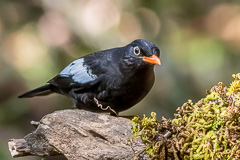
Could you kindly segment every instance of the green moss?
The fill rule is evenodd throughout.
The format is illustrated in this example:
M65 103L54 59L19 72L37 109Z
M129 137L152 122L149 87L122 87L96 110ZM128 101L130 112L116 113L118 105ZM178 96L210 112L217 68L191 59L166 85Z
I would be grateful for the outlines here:
M236 79L231 84L229 88L225 87L221 82L210 90L205 98L201 99L195 104L190 100L177 109L178 112L172 120L163 118L159 123L156 119L156 113L152 113L149 118L144 115L143 119L136 117L132 120L132 130L134 134L133 138L140 137L145 146L145 150L151 159L175 159L204 159L208 160L215 159L240 159L240 84L240 73L232 76Z

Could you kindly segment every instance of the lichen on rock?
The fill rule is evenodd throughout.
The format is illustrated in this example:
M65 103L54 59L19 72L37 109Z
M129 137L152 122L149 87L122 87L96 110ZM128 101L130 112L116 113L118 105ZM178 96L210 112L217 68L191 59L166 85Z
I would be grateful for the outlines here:
M132 118L132 130L134 134L131 140L139 136L145 145L145 150L151 159L188 159L190 160L195 159L218 160L216 159L236 160L240 159L240 73L232 75L235 79L228 88L220 82L209 90L206 97L201 99L195 104L190 100L177 109L178 113L174 115L174 119L167 119L163 118L159 123L156 119L156 113L152 113L149 118L144 115L142 119L138 117Z

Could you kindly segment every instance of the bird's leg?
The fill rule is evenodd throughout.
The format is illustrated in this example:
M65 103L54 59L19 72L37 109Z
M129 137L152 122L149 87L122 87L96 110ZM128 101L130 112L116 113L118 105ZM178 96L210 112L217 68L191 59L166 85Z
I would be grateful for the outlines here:
M110 112L110 114L112 116L118 117L119 116L117 112L113 110L113 111ZM114 112L113 111L114 111Z
M102 110L110 110L110 112L111 110L110 115L114 116L118 116L118 113L109 106L108 106L104 108L102 104L100 104L98 100L94 97L94 100L98 107Z

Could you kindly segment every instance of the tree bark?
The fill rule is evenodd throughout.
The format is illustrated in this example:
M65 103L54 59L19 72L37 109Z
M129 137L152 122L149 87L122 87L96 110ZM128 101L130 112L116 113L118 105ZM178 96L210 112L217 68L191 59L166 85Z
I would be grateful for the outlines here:
M27 135L22 139L9 139L9 149L13 158L31 155L42 156L40 157L59 155L64 155L68 160L91 159L134 159L135 154L142 153L143 145L140 140L130 147L127 143L127 139L131 137L132 133L130 127L129 120L125 118L109 116L110 115L94 113L82 110L75 109L73 110L67 110L57 111L51 114L44 116L39 123L37 122L32 122L33 125L37 127L37 129L31 133ZM141 159L148 159L148 157L143 153Z

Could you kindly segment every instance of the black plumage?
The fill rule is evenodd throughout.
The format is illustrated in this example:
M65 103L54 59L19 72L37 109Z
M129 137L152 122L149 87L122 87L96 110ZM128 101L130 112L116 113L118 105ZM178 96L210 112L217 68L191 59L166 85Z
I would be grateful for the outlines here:
M139 39L123 47L110 49L93 53L75 60L66 67L56 76L45 85L23 94L18 97L21 98L47 95L55 92L72 98L74 103L77 108L97 112L108 112L116 114L129 108L136 104L145 97L152 87L155 79L153 68L155 64L161 64L159 57L160 53L159 49L151 42Z

